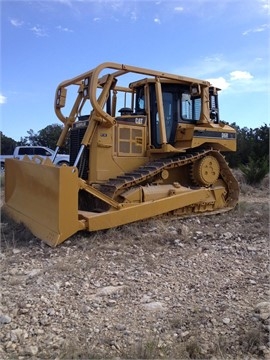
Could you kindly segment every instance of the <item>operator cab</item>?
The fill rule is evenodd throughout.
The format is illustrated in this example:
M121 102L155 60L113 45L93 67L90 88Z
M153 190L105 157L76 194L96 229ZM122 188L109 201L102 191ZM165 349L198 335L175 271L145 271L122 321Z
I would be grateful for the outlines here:
M117 123L121 123L127 125L138 125L147 126L149 133L149 138L150 146L157 149L161 148L163 144L175 145L177 134L177 130L182 127L191 125L196 126L203 123L210 122L217 124L219 123L218 93L219 89L211 86L202 90L200 85L195 83L161 79L159 85L159 91L156 78L146 78L130 83L128 88L111 89L106 104L106 112L112 116L115 116L116 104L119 100L116 100L116 94L119 90L123 101L122 106L118 111L119 115L115 117ZM205 114L207 109L203 108L207 101L208 117ZM83 122L76 123L72 126L78 127ZM209 92L208 99L205 90ZM205 99L204 104L201 103L203 98ZM81 115L78 120L83 120ZM86 116L88 121L89 115Z
M174 145L176 132L178 124L198 124L201 118L202 108L202 96L200 88L197 84L188 84L176 82L175 83L163 80L161 84L162 101L166 134L166 140L168 144ZM135 109L134 114L140 115L147 114L150 119L151 139L151 143L155 148L159 148L162 146L161 133L160 115L158 111L157 100L157 96L155 83L155 79L145 79L137 82L131 83L129 87L134 91L136 96L135 103ZM219 89L213 87L209 87L209 106L210 110L209 119L214 123L219 123L218 97L217 93Z

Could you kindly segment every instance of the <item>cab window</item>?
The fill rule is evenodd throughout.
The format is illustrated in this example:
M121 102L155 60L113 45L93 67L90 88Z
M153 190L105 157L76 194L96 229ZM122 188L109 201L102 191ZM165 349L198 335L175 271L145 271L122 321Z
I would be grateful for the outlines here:
M145 100L144 87L141 87L137 89L136 96L136 106L135 110L136 114L145 114Z
M200 119L201 107L201 98L199 97L193 97L188 93L182 93L181 98L181 102L180 106L181 108L180 112L182 121L197 121Z

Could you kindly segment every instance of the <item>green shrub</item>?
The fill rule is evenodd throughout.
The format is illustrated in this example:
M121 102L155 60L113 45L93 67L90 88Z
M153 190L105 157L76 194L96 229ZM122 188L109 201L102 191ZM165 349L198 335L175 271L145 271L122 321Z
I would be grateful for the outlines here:
M268 173L269 171L269 161L267 156L261 159L255 159L250 157L247 165L241 165L240 168L242 172L243 172L247 183L251 185L257 184L261 182Z

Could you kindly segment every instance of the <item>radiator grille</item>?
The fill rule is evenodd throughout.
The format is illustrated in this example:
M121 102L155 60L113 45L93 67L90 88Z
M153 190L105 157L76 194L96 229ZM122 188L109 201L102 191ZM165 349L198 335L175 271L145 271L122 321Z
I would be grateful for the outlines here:
M70 130L70 164L73 166L80 149L81 145L81 142L85 133L87 127L75 127ZM87 180L88 178L89 156L89 150L90 149L86 148L83 153L77 167L79 172L79 175L82 179Z

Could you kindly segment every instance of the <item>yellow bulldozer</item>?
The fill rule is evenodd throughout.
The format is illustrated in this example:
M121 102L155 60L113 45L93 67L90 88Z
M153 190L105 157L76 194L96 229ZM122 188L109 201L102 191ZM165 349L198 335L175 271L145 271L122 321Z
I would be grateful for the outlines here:
M70 145L70 165L56 166L51 159L44 159L37 156L31 159L26 156L21 160L7 159L5 167L5 202L3 210L16 221L22 223L37 237L53 247L61 243L75 233L82 230L93 231L110 228L167 213L180 215L191 215L210 212L217 213L234 208L238 201L239 186L222 154L223 152L236 150L236 131L221 121L218 103L218 89L207 81L118 63L106 62L85 73L60 83L56 90L55 99L55 113L64 125L55 150L55 157L68 136Z

